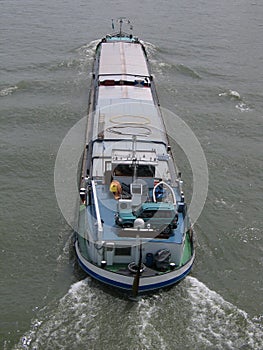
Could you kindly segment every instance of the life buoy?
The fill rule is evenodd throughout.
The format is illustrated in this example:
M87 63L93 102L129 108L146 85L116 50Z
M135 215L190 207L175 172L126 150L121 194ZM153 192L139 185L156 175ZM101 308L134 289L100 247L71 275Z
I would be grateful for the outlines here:
M114 196L114 197L116 200L120 199L120 196L122 192L122 188L120 183L118 182L120 181L114 180L113 180L110 185L110 192L112 192Z

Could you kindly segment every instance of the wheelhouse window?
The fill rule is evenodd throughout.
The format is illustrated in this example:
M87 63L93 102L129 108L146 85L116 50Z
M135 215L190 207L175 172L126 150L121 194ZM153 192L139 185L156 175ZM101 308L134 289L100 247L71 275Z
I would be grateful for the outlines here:
M131 247L116 247L115 250L115 255L118 256L130 256L131 254Z
M134 172L134 168L132 164L119 164L115 167L114 171L114 175L117 176L119 176L132 177ZM137 165L137 177L154 177L155 175L155 167L152 165Z
M155 167L151 165L139 165L137 169L137 176L140 177L154 177L155 175Z

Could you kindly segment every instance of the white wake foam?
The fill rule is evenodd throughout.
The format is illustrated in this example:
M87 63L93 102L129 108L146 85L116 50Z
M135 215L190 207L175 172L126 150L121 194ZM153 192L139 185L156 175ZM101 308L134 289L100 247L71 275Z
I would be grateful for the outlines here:
M263 332L257 320L249 318L248 314L225 300L218 294L193 277L188 277L179 285L169 290L150 296L142 297L138 303L131 302L126 298L119 298L115 295L108 294L95 284L88 278L72 285L66 295L59 300L55 305L48 306L39 313L39 319L33 320L30 329L21 339L14 349L33 350L48 349L127 349L132 350L143 349L167 349L180 350L184 348L198 349L237 350L235 349L258 350L263 349Z
M155 317L159 310L159 306L161 303L161 298L157 296L150 298L143 298L139 301L138 306L138 315L137 321L134 325L134 334L137 334L138 338L138 343L142 344L142 349L163 349L163 350L167 349L167 344L162 334L160 325L154 321Z
M30 331L21 338L15 349L44 349L51 349L62 348L67 349L69 344L74 344L73 348L82 347L82 340L90 341L97 339L99 326L94 321L98 307L97 305L98 299L94 291L89 286L89 278L72 285L66 295L61 299L56 307L49 311L45 307L45 310L42 310L44 314L41 320L33 320Z
M251 111L251 108L245 103L240 94L238 91L232 90L231 89L221 93L219 93L220 98L221 97L227 97L231 100L240 101L234 107L242 112L247 112Z
M0 91L0 96L2 97L7 96L13 94L13 92L14 92L19 88L15 85L13 86L11 86L3 88Z
M238 109L242 112L247 112L251 110L252 109L248 107L246 103L242 102L241 102L239 103L235 106L237 109Z
M233 90L228 90L219 94L220 98L222 96L226 96L231 97L237 99L241 99L241 96L240 95L237 91Z
M259 350L263 349L263 331L261 327L255 320L251 320L246 312L237 308L237 307L226 301L217 293L211 290L201 282L191 276L186 279L187 285L187 290L192 309L191 316L191 322L188 328L197 344L213 348L220 350L233 349Z

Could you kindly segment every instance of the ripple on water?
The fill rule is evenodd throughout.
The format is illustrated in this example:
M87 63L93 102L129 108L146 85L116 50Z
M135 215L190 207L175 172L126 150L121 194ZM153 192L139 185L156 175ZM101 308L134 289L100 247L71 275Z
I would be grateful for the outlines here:
M31 328L20 340L14 349L52 349L56 348L75 349L83 348L88 344L89 349L106 349L126 348L129 343L129 349L182 349L185 343L190 344L193 349L242 349L261 350L263 345L263 332L257 319L250 319L247 313L226 301L217 293L195 278L187 277L184 282L167 291L148 296L141 297L137 303L105 293L100 287L89 278L72 285L66 295L60 299L52 309L45 308L39 315L39 319L32 321Z

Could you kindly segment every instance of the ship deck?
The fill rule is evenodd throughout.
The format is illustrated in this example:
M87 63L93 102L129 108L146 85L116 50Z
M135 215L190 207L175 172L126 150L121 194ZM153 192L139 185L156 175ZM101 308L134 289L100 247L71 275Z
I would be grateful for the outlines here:
M117 211L117 202L114 198L113 194L109 190L107 185L97 185L96 187L101 219L103 223L103 236L102 238L104 241L133 240L135 239L131 237L124 237L120 234L123 230L122 228L115 224L115 214ZM178 221L177 228L173 230L172 234L169 238L161 239L155 238L151 239L156 242L175 243L180 244L182 243L184 228L184 219L182 213L179 213L178 217ZM87 209L90 220L88 220L91 228L95 226L92 225L96 225L96 214L93 206L87 207L87 208Z
M144 50L140 43L111 42L101 43L100 53L95 70L96 77L94 82L94 86L96 103L93 107L95 111L93 125L92 136L93 140L102 139L106 142L108 140L131 139L134 134L142 140L150 140L166 143L166 137L164 124L158 106L157 97Z

